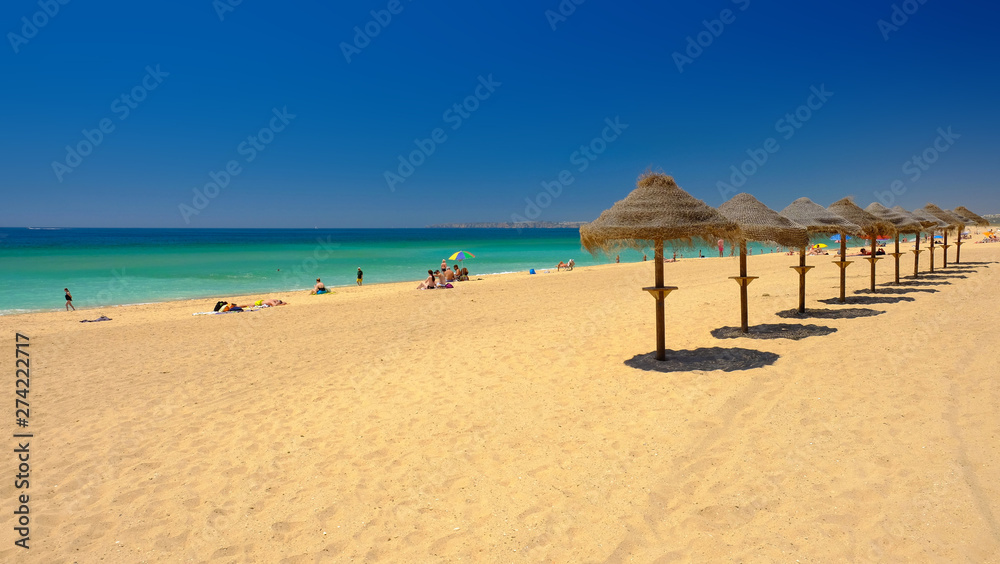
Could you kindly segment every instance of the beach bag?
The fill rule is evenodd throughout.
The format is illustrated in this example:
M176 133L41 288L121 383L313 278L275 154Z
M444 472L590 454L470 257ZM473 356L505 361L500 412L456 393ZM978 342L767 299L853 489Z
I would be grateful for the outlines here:
M221 308L228 304L229 303L224 301L220 301L215 305L214 310L216 312L220 311Z

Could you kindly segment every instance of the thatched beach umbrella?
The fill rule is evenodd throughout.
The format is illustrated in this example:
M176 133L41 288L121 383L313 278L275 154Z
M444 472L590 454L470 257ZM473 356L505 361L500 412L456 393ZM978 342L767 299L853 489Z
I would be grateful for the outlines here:
M880 236L886 236L891 237L896 235L896 228L889 222L873 215L860 208L849 198L844 198L832 204L827 208L831 211L838 214L859 226L863 234L871 239L871 254L865 258L871 263L871 276L870 291L875 292L875 286L876 262L881 259L875 255L876 239ZM842 246L842 260L846 247Z
M736 195L718 208L719 213L738 224L741 231L740 242L740 276L732 278L740 285L741 305L741 332L748 333L748 324L747 285L758 277L747 277L747 241L772 241L782 246L793 247L805 247L809 242L808 233L804 227L780 215L760 202L750 194L742 193Z
M943 268L947 268L948 261L947 254L947 250L950 245L948 243L948 233L951 229L957 231L959 249L961 242L961 234L967 222L966 220L944 210L932 203L927 203L923 209L933 216L948 224L949 227L944 230L944 241L942 247L944 251Z
M860 227L842 217L813 202L808 198L803 197L795 200L779 214L806 228L809 235L829 234L841 234L841 246L846 246L846 235L860 235ZM799 305L798 310L800 314L805 312L805 275L812 267L806 265L806 249L804 245L800 251L800 263L798 267L793 267L800 275ZM845 302L844 269L850 262L845 262L842 257L840 262L834 262L841 267L841 281L840 300Z
M968 220L970 225L975 225L981 227L986 227L990 226L990 222L962 205L952 210L952 213Z
M914 254L914 277L919 277L919 254L924 251L920 249L920 239L921 231L929 227L935 226L940 222L935 218L928 216L921 218L914 213L908 211L897 205L890 209L912 220L918 224L921 228L916 232L915 241L915 247L911 250Z
M867 212L893 224L897 232L894 238L895 246L895 250L891 254L895 260L895 284L899 284L899 258L902 254L899 249L901 233L913 233L918 235L922 228L922 225L908 213L896 211L888 208L878 202L874 202L864 209Z
M944 230L949 228L949 224L932 215L922 208L918 208L910 212L917 220L921 222L925 229L929 229L930 237L929 251L930 253L930 260L929 265L931 274L935 271L935 255L934 257L935 244L934 235L936 230ZM919 249L915 252L919 253Z
M711 242L720 239L736 241L740 234L739 227L702 201L695 198L677 186L672 177L657 173L646 173L639 178L636 189L602 213L596 220L580 227L581 242L584 248L595 255L600 251L610 254L623 248L644 249L652 245L654 249L655 286L643 288L656 298L657 360L666 360L665 349L664 298L677 287L664 286L663 273L663 242L670 241L691 245L693 238Z

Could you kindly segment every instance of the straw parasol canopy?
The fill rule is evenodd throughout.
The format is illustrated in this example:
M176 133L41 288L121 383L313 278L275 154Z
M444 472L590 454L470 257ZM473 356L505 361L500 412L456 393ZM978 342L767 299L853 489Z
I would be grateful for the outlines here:
M968 220L972 224L982 227L988 227L991 223L984 218L976 214L964 206L960 206L951 211L952 213Z
M874 216L883 220L887 221L893 225L898 233L917 233L921 231L923 226L911 215L905 211L901 212L886 207L878 202L874 202L864 209L865 211Z
M808 198L803 197L796 200L780 212L781 215L806 228L809 234L833 234L840 233L857 236L861 235L860 227L841 216L815 203Z
M919 219L912 213L908 211L901 206L897 205L890 209L890 211L895 212L906 218L911 220L920 226L920 232L926 227L925 222ZM900 232L909 233L910 231L904 230Z
M800 247L808 245L809 240L807 231L805 227L781 215L767 207L750 194L742 193L733 197L718 208L718 212L738 225L741 231L739 242L744 243L750 241L771 241L783 246L792 247Z
M921 223L925 230L930 229L930 231L947 229L949 224L932 215L922 208L918 208L909 213ZM895 209L902 209L897 206Z
M863 236L874 239L880 236L894 236L897 231L893 224L883 219L877 217L867 212L855 204L852 199L848 197L837 201L827 207L828 210L841 216L859 226Z
M584 248L596 256L599 250L609 254L618 249L625 248L644 249L652 244L655 248L654 263L655 285L644 289L656 298L657 360L666 360L665 345L664 298L677 287L663 286L663 241L681 242L690 245L695 238L707 241L720 239L737 241L742 234L736 223L724 217L715 210L678 187L673 178L663 174L649 172L639 177L635 190L600 215L596 220L580 227L581 242Z
M968 222L963 218L944 210L932 203L928 203L922 209L931 215L939 219L948 225L947 230L961 230Z
M671 241L691 245L696 238L709 243L719 239L738 242L740 235L739 227L702 201L695 198L679 187L672 177L658 173L645 173L638 179L636 189L602 213L595 221L580 226L581 242L586 250L595 255L600 251L610 254L624 248L640 250L648 248L653 241Z
M747 277L747 251L746 242L751 241L772 241L782 246L795 247L805 247L810 242L806 228L780 215L763 204L750 194L739 193L718 208L719 213L738 224L741 230L740 245L740 276L733 278L739 283L741 291L741 332L748 333L747 285L756 277Z

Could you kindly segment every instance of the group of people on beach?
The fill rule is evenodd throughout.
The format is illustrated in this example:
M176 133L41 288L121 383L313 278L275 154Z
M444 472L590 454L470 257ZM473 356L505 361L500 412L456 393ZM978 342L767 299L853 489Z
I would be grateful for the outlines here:
M257 300L252 303L243 305L238 305L235 298L233 302L219 302L216 307L216 312L241 312L251 308L270 307L274 307L282 305L288 305L288 302L285 302L279 299L261 299Z
M426 279L418 285L417 289L454 288L452 283L456 282L469 280L468 268L461 268L456 264L449 270L446 259L442 259L440 268L436 270L428 270L428 275Z

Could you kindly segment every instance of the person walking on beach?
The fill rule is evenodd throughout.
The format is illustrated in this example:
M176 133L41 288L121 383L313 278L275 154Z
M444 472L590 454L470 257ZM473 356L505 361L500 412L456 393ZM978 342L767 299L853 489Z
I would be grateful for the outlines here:
M718 245L719 255L721 259L723 257L724 247L724 241L723 239L719 239L717 243Z
M362 269L358 266L357 273L357 279L356 281L358 286L361 286L363 283L363 273Z
M66 303L66 310L69 311L71 307L75 312L75 307L72 303L73 298L68 288L64 288Z

